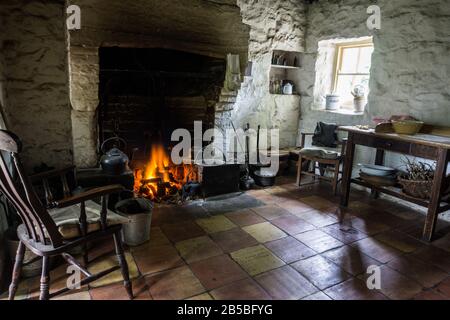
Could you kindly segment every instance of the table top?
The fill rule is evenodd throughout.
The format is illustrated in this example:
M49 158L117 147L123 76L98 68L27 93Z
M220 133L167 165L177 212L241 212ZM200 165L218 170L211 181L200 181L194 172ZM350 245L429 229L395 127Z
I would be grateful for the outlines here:
M370 129L366 130L365 129L361 129L355 126L339 126L338 130L343 131L366 135L389 139L430 146L439 148L450 149L450 136L444 136L433 134L423 133L419 133L415 135L403 135L395 133L377 133L374 129Z

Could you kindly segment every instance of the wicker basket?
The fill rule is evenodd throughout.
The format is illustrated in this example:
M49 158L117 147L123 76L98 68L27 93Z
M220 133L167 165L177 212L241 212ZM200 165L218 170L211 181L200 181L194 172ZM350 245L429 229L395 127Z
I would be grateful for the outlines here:
M403 192L408 195L418 198L425 199L429 199L431 198L431 194L433 183L433 181L421 181L407 180L400 177L399 178L399 183L403 188Z

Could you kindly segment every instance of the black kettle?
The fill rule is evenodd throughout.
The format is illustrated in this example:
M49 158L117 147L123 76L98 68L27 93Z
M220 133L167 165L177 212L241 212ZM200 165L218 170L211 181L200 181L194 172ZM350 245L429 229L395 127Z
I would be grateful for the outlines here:
M127 147L126 146L126 142L121 138L117 137L113 137L105 140L103 143L101 149L103 155L100 160L100 162L103 172L110 175L120 175L124 173L129 170L128 163L129 165L129 159L127 155L119 149L119 146L116 142L111 149L106 152L105 149L106 144L112 141L115 141L123 144L123 148Z

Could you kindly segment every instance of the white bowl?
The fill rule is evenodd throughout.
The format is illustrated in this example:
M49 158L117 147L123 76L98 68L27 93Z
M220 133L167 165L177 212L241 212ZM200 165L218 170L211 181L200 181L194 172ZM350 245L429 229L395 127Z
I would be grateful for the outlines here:
M390 176L394 175L397 171L396 169L382 166L366 164L362 165L360 165L361 167L361 172L362 172L368 175L377 176Z

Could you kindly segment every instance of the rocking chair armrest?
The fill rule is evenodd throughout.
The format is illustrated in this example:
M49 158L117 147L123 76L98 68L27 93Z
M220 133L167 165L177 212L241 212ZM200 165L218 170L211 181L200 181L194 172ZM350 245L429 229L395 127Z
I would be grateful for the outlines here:
M68 166L64 168L60 169L55 169L36 174L29 176L30 180L33 182L38 182L44 179L47 179L60 176L69 173L67 172L71 172L75 171L76 167L72 165L73 166Z
M92 200L96 198L120 192L124 190L124 187L121 185L110 185L108 186L95 188L79 194L74 195L70 197L60 200L54 202L55 207L62 208L70 206L84 202L88 200Z

